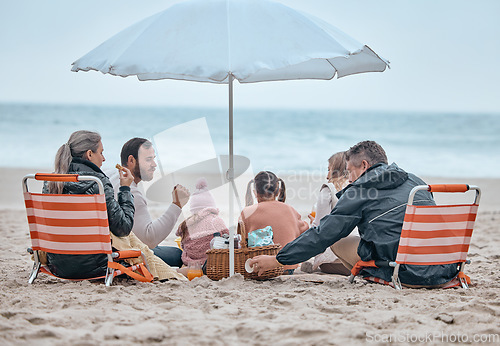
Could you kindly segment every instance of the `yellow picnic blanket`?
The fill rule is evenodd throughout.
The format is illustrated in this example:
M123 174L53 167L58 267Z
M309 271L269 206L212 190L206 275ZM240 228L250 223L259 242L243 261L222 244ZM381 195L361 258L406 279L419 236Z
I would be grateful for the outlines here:
M131 232L127 237L118 237L111 233L112 246L118 250L129 250L134 249L142 251L146 258L149 269L155 280L174 279L181 281L187 281L187 278L183 275L179 273L154 254L154 252L145 244L136 237L136 235ZM130 264L137 264L141 262L142 258L125 259L125 261Z

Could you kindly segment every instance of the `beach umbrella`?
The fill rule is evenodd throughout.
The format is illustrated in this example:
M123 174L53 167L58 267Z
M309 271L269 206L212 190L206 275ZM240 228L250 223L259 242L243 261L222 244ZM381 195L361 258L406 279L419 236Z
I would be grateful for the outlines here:
M233 216L233 193L230 188L234 185L233 145L233 84L234 78L241 83L304 79L330 79L359 73L384 71L390 64L372 50L331 25L319 19L276 2L265 0L191 0L176 4L125 29L109 39L73 63L72 72L94 70L117 76L136 76L141 81L165 79L172 79L225 84L229 85L229 168L226 175L230 183L229 206L229 221ZM234 250L230 248L230 274L234 274ZM230 226L230 238L234 233L234 228Z

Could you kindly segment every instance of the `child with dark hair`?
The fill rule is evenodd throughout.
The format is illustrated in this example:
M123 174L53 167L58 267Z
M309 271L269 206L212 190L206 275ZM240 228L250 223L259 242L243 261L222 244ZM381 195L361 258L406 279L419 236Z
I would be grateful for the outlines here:
M246 229L249 233L256 230L271 226L275 244L280 244L282 247L291 241L295 239L302 233L309 228L308 223L301 220L300 214L292 207L284 203L286 199L286 190L284 181L271 172L267 171L262 171L257 174L253 180L248 183L246 198L246 206L241 213L240 218L244 223ZM292 274L298 265L285 266L285 274ZM252 185L254 185L253 193L255 193L258 203L253 205Z

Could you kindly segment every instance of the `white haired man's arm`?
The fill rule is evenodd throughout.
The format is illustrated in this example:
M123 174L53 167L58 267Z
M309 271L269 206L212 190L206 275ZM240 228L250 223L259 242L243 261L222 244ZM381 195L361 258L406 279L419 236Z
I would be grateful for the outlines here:
M176 223L181 213L181 208L174 204L171 204L163 214L158 219L152 220L148 210L147 203L141 192L137 193L134 193L134 202L136 210L132 232L144 243L151 249L155 248L159 244L170 234Z

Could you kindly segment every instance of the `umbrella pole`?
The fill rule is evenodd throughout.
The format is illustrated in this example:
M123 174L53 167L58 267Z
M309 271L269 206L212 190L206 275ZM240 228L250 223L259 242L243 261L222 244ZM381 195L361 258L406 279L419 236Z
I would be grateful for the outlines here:
M229 181L229 214L228 218L229 222L229 275L232 276L234 275L234 237L235 229L233 225L234 203L233 187L234 183L234 171L233 148L233 80L234 78L232 74L229 74L229 168L227 173L227 177Z

